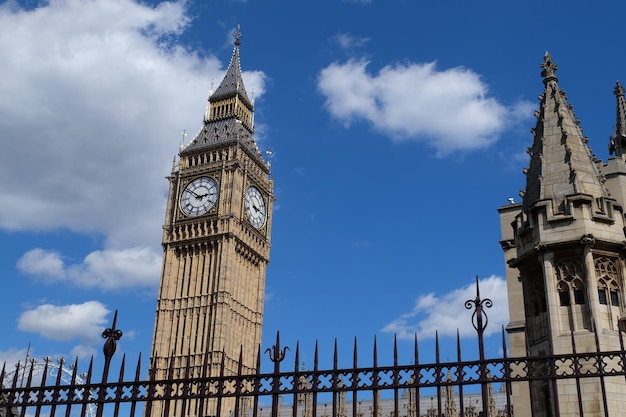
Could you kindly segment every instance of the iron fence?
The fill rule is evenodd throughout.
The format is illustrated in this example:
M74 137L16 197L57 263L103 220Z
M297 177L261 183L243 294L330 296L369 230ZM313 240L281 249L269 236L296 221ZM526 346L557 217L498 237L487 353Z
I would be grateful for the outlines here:
M141 357L137 360L134 379L125 379L126 357L122 358L117 380L110 380L109 370L116 344L122 334L116 327L117 311L112 326L103 333L105 361L101 378L96 378L92 359L85 374L78 374L78 361L68 368L72 372L63 372L48 359L36 366L34 361L21 366L22 372L14 371L5 363L0 374L0 416L122 416L153 415L152 410L157 403L160 416L202 416L208 402L213 402L214 416L251 417L469 417L481 416L490 417L512 416L515 408L511 394L513 385L554 384L561 380L573 380L577 389L579 416L583 417L581 382L591 378L599 382L601 399L607 416L605 381L609 378L620 378L626 384L626 353L620 331L620 351L601 351L596 334L596 352L577 352L572 334L572 354L516 357L508 357L505 333L502 329L502 357L485 359L483 333L488 322L483 307L490 307L491 301L481 299L477 284L476 299L467 301L466 307L473 310L473 323L478 335L479 360L462 360L460 339L457 332L456 345L457 359L453 361L440 361L439 339L435 338L435 361L426 363L420 361L417 337L414 342L412 364L399 365L397 344L394 340L393 365L379 367L376 342L374 346L372 367L358 366L356 340L351 367L339 367L337 343L334 348L332 368L320 369L316 345L312 369L300 370L300 348L295 346L293 367L286 364L286 348L281 345L279 333L274 345L263 353L259 350L255 374L226 375L223 362L217 376L211 376L208 354L199 375L194 377L191 367L187 366L183 376L175 376L172 368L165 379L156 380L153 372L142 380ZM260 373L264 356L273 362L273 372ZM538 413L531 397L531 415L559 415L558 408L546 414ZM54 383L47 382L54 374Z

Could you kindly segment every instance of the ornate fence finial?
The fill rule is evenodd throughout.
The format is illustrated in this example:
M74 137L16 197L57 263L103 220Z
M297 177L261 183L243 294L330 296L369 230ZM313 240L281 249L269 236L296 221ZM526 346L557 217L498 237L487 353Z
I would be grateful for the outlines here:
M489 371L485 363L485 355L483 335L485 329L488 323L488 318L483 307L491 308L493 304L489 298L481 299L480 295L479 280L478 276L476 276L476 298L473 300L466 300L465 305L466 309L474 309L472 316L472 324L478 333L478 337L480 364L479 366L480 370L481 392L482 402L482 409L487 411L488 401L488 395Z
M484 307L488 308L492 307L493 303L490 298L480 299L479 279L476 275L476 298L473 300L466 300L465 305L466 309L474 309L472 316L472 322L473 326L478 333L480 340L484 331L488 324L488 317L484 310Z
M284 359L286 355L286 351L290 348L284 347L281 351L280 340L280 332L277 330L276 343L270 348L266 349L265 353L269 353L270 360L274 363L274 374L272 378L272 406L271 417L279 417L279 413L280 375L280 364Z
M284 360L286 355L286 351L290 348L284 347L281 352L280 341L280 333L278 330L276 340L276 344L271 347L273 348L269 348L264 352L269 353L270 360L276 365Z
M102 383L107 383L108 372L111 360L116 350L116 341L122 337L123 332L116 328L117 315L118 311L115 310L112 327L104 330L101 337L107 339L104 344L103 348L103 352L105 357L105 360Z

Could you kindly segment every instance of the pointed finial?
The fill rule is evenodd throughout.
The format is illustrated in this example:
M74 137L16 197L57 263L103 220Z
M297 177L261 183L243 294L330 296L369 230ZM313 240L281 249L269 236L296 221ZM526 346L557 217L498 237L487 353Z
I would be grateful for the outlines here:
M624 95L626 91L618 80L614 89L614 93L616 97L617 104L616 109L616 125L614 128L614 133L612 137L610 137L609 148L609 153L618 157L623 157L626 146L626 103Z
M614 93L617 97L621 96L623 97L625 93L625 91L623 87L619 81L616 81L616 85L614 89Z
M558 68L557 64L552 61L552 58L550 53L547 50L544 55L544 62L540 65L543 70L541 73L542 77L544 77L544 83L551 81L557 81L557 76L556 78L555 73Z
M240 30L240 26L238 23L237 28L233 36L234 36L235 40L234 44L238 47L240 44L240 39L242 36L242 34Z

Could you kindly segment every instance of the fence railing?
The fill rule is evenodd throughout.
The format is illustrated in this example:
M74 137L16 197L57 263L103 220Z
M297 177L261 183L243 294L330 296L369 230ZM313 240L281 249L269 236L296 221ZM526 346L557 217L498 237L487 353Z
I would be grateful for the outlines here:
M78 361L67 368L50 360L40 362L32 361L13 370L6 363L0 374L0 416L80 415L85 416L151 416L154 406L158 403L159 415L202 416L208 402L212 402L215 416L250 417L436 417L512 416L514 407L511 393L513 384L553 383L560 380L574 380L576 386L581 417L583 397L580 387L581 382L589 378L596 378L602 388L599 394L606 405L605 379L619 377L626 383L626 353L620 331L620 351L600 351L597 335L595 352L577 353L572 334L572 354L508 358L505 334L502 330L502 358L485 359L482 336L488 319L482 307L490 307L492 301L480 299L477 281L476 300L468 300L466 307L473 310L473 324L477 331L479 344L479 360L461 360L461 345L458 333L456 339L457 361L440 361L439 339L435 338L435 361L427 363L420 362L417 337L414 343L414 354L410 365L399 365L397 345L394 341L393 365L379 367L376 343L374 343L373 366L364 367L357 364L358 354L355 341L352 366L340 368L338 364L338 349L335 343L333 367L320 370L317 346L311 370L300 369L300 350L295 346L293 367L286 365L286 348L281 346L279 333L274 345L265 352L273 364L273 372L265 373L225 375L223 363L217 376L210 376L208 354L199 377L193 377L189 367L182 377L174 377L172 371L164 380L154 380L154 373L142 380L141 358L136 362L134 379L125 379L126 358L122 359L117 381L109 381L109 367L115 351L115 343L123 334L115 328L117 313L110 329L105 330L105 361L100 382L96 378L92 360L84 374L78 374ZM262 369L262 356L259 349L256 370ZM532 416L536 412L531 404Z

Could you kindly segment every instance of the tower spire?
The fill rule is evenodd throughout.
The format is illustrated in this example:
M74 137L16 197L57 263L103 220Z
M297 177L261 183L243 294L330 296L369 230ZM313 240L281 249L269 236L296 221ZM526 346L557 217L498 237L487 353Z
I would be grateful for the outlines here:
M191 153L228 141L236 140L244 145L244 147L258 162L269 170L269 164L264 161L263 157L259 151L254 136L254 106L246 91L242 75L239 50L242 34L238 25L233 35L234 39L234 49L229 65L223 78L214 91L212 83L207 107L203 116L204 126L194 139L182 152Z
M234 48L230 63L225 76L217 88L210 97L209 102L214 103L229 97L238 96L251 111L253 108L252 102L248 96L243 82L243 78L241 72L240 56L239 52L240 40L243 35L240 30L239 24L233 35L234 39Z
M624 152L626 149L626 109L625 90L618 80L614 89L614 93L616 97L616 123L614 136L610 138L609 149L610 154L613 154L618 157L622 157Z
M557 65L547 51L541 65L544 87L544 92L539 96L541 108L535 113L537 120L535 128L531 130L534 135L533 146L527 151L530 155L530 166L525 171L527 175L526 189L522 193L524 211L528 209L540 200L552 200L554 213L567 211L566 197L576 194L585 194L598 198L608 196L601 180L599 171L595 163L595 158L587 145L587 138L583 136L582 130L564 91L559 88L556 75Z

